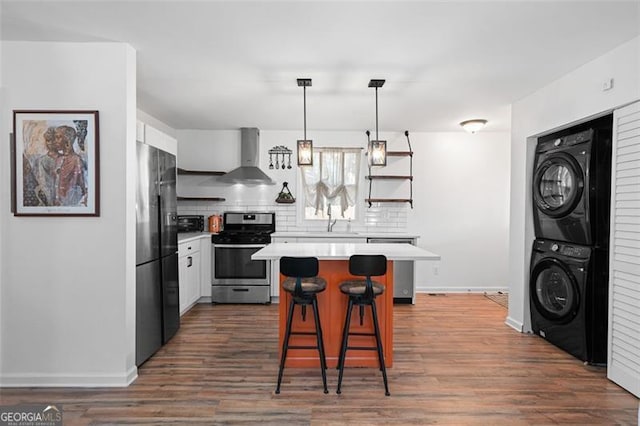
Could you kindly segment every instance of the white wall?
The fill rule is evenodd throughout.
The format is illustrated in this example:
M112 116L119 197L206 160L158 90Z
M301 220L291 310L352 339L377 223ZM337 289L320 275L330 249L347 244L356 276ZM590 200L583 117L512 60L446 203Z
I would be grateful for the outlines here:
M380 232L406 232L420 235L419 246L442 255L441 263L418 262L417 288L426 291L484 291L507 290L509 164L509 133L481 133L471 135L462 131L455 133L416 133L410 135L414 152L414 210L408 204L376 205L369 210L363 200L367 197L368 183L365 179L364 156L361 182L362 190L358 197L362 213L359 222L353 224L352 229ZM296 160L295 141L301 137L300 132L262 130L260 152L260 167L276 181L275 186L220 185L214 178L205 176L179 176L178 194L188 196L219 196L227 198L225 202L179 202L179 213L208 215L228 210L245 209L276 210L279 230L314 229L311 224L299 224L297 205L278 205L274 201L285 180L295 197L299 196ZM240 165L239 131L218 131L178 130L178 166L188 169L228 171ZM363 131L308 131L308 137L314 140L314 146L365 147L367 139ZM284 145L293 150L292 170L268 170L269 159L268 150L277 145ZM409 198L408 182L376 182L374 186L374 197ZM390 157L385 172L376 170L374 174L409 174L408 158ZM406 139L402 132L383 132L380 136L388 141L388 150L407 150ZM333 230L345 230L346 224L338 223ZM326 227L324 220L318 227Z
M68 43L4 42L2 53L2 80L4 99L1 113L2 123L10 123L13 109L66 110L98 110L100 130L100 217L14 217L9 212L9 172L4 168L0 177L1 197L0 222L2 231L0 297L1 309L0 332L1 350L0 383L4 386L124 386L136 378L135 357L135 165L136 82L135 51L127 45L116 43ZM8 144L1 144L2 159L9 158ZM3 135L11 130L4 126Z
M534 237L531 207L531 177L536 136L583 121L596 115L600 115L640 98L640 39L638 37L597 58L529 96L515 103L512 108L511 151L511 191L509 253L509 315L506 323L519 330L530 331L528 279L531 248ZM603 83L610 78L614 79L613 90L602 91Z
M412 143L415 154L414 209L409 212L408 230L420 234L419 245L442 256L440 265L429 262L417 262L417 288L432 291L491 291L506 290L507 286L509 179L509 137L507 133L494 133L480 132L474 135L459 133L425 133L412 135Z

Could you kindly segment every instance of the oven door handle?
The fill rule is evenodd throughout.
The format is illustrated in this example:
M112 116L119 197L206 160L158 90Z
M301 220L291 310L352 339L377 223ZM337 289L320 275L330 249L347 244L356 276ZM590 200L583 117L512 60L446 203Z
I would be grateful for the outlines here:
M212 245L216 248L262 248L266 247L266 244L215 244L215 243Z

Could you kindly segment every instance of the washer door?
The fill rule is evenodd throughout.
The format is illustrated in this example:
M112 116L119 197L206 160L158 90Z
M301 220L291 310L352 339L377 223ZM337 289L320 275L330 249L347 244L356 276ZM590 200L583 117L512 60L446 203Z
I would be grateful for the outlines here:
M534 202L539 210L551 217L556 218L564 216L572 211L580 201L582 195L584 184L583 174L580 166L574 158L565 153L557 153L552 155L539 165L535 173L533 181L533 192Z
M539 313L546 318L562 324L570 321L576 316L580 300L580 296L576 280L574 276L571 272L563 263L556 259L552 258L543 258L534 268L531 275L530 284L530 295Z

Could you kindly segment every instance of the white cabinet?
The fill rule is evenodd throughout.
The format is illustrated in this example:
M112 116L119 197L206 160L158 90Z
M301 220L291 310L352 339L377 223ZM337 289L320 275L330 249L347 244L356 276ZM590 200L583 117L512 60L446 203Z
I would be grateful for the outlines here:
M179 258L178 262L179 268L179 287L180 309L181 315L190 309L198 300L200 296L201 286L201 276L200 239L194 240L182 243L178 245Z
M170 153L177 156L177 139L139 120L136 121L136 140Z

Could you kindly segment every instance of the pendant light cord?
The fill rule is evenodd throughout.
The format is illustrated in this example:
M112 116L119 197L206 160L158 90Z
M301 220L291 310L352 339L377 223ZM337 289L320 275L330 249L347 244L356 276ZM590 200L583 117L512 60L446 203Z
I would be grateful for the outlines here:
M305 142L307 140L306 133L306 86L303 86L303 99L304 123L304 138Z
M378 129L378 87L375 87L375 96L376 114L376 140L379 140Z

